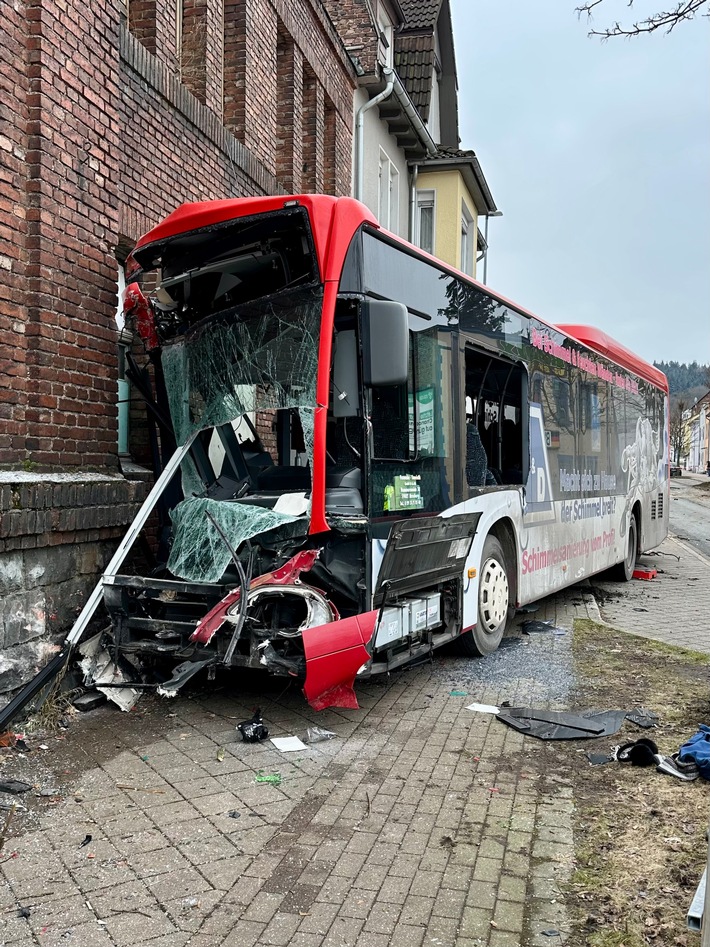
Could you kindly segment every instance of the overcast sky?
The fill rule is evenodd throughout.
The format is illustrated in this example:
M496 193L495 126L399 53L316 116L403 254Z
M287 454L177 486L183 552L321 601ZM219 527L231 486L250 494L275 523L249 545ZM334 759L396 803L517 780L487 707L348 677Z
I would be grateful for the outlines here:
M503 218L489 220L488 282L491 287L549 321L594 324L646 359L710 362L710 22L704 17L680 26L671 34L602 41L587 37L587 22L576 17L574 0L451 0L458 70L461 147L475 149ZM628 14L624 1L606 0L598 8L595 25L602 26ZM651 10L662 9L663 0L636 6Z

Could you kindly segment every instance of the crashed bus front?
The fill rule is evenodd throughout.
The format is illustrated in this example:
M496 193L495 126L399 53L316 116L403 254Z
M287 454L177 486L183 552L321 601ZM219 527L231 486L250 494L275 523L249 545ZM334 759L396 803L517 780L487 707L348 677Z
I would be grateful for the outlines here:
M159 421L164 440L192 444L179 472L160 500L170 508L170 534L163 559L149 575L118 574L104 579L104 600L110 616L115 653L143 669L157 658L176 661L175 673L159 690L170 695L202 667L220 664L261 668L300 679L314 704L354 703L351 687L356 672L370 659L365 645L372 636L375 614L367 610L364 577L366 528L358 467L330 465L314 491L313 467L323 466L324 413L329 383L332 309L309 209L320 222L338 203L330 197L287 201L235 201L183 206L139 242L130 261L124 311L149 350L155 371L157 398L150 408ZM313 660L312 688L305 669L309 657Z

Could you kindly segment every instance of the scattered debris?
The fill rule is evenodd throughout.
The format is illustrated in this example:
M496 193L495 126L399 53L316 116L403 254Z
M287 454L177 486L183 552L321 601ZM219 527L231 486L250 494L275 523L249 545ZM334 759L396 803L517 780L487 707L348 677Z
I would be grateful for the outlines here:
M197 674L201 670L207 666L215 664L216 660L213 656L205 659L190 661L186 661L176 666L173 671L171 678L162 684L157 689L157 693L162 696L167 697L174 697L180 688Z
M21 781L9 779L9 780L0 781L0 792L10 793L11 794L20 794L28 791L33 788L32 785Z
M17 807L13 805L7 813L4 824L0 832L0 853L3 850L12 818ZM16 853L12 853L10 857L16 857Z
M600 711L584 711L576 713L539 710L528 708L506 708L504 712L499 713L497 719L526 735L533 736L546 740L590 738L614 734L620 729L627 715L627 711L622 710Z
M282 777L280 773L273 773L268 775L264 775L263 770L257 770L255 777L255 781L259 783L267 783L276 786L280 785Z
M107 702L107 698L105 694L96 690L91 690L83 693L73 700L73 706L78 710L84 712L93 710Z
M591 765L602 765L616 761L616 757L615 753L606 754L600 753L588 752L586 755Z
M288 737L279 737L271 738L271 742L276 748L282 752L292 752L307 749L306 744L301 741L299 737L295 736Z
M145 792L155 794L165 794L165 790L150 788L141 787L130 785L121 784L117 784L116 788L123 790L141 792Z
M15 799L12 803L4 802L0 802L0 810L5 811L10 811L14 810L27 812L28 808L17 801Z
M468 696L467 691L453 690L451 691L450 692L450 696L459 697Z
M79 651L83 657L80 666L84 676L85 683L93 685L108 698L115 703L124 711L130 711L140 696L139 691L129 686L124 673L115 662L108 651L102 647L102 632L79 645ZM128 686L119 686L124 684Z
M269 733L268 729L263 724L260 709L257 709L251 719L238 724L236 729L242 734L242 737L245 742L259 742L266 739Z
M682 762L694 762L698 768L699 773L705 780L710 780L710 727L701 723L697 732L679 748L678 759Z
M239 811L235 810L231 810L228 814L229 817L233 819L237 819L241 817L241 813Z
M217 761L222 762L224 761L225 753L225 752L224 748L220 747L217 752L216 757Z
M657 714L644 708L637 708L628 713L626 719L638 726L645 729L653 728L657 726L659 718Z
M471 711L497 715L501 712L498 706L476 703L473 703L465 708Z
M28 919L31 915L31 910L27 907L19 906L17 910L17 917L22 918Z
M15 746L16 740L16 734L10 731L6 731L0 735L0 748L11 748Z
M633 579L644 580L653 580L658 574L656 569L651 567L643 568L645 567L639 567L634 570L633 575Z
M534 604L527 604L529 605L524 605L517 608L516 611L517 614L531 614L536 612L539 610L539 606Z
M528 635L538 633L551 633L557 636L563 636L567 634L566 630L555 626L552 620L526 620L521 625L521 631L523 635Z
M303 740L306 744L312 744L329 740L335 738L336 734L333 732L317 726L313 726L306 729Z
M89 844L92 840L92 836L91 834L87 834L83 841L81 842L79 848L84 847Z

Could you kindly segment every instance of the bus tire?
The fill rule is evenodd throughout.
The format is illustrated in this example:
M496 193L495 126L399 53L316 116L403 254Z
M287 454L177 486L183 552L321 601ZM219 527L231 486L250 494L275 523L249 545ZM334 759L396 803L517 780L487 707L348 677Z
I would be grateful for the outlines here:
M474 627L458 639L459 651L468 656L485 656L494 652L499 646L504 634L508 618L510 589L507 564L502 546L496 536L488 535L484 544L479 573L478 594L478 621Z
M638 529L636 516L632 513L629 518L629 526L626 539L626 551L624 560L613 567L609 570L609 574L612 579L618 581L629 581L633 578L633 574L636 567L638 535Z

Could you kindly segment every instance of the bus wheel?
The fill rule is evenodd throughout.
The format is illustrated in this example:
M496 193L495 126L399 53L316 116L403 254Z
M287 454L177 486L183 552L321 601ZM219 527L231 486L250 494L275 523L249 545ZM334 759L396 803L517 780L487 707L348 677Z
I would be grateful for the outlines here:
M631 514L629 518L629 526L627 536L626 554L624 560L610 569L609 574L614 580L621 581L627 581L631 580L636 566L637 552L637 534L638 530L636 516Z
M501 641L506 627L509 605L509 584L505 556L500 543L496 537L489 535L485 540L479 574L478 599L478 620L476 626L458 639L458 652L468 656L484 656L496 651Z

